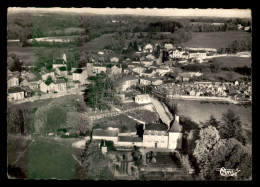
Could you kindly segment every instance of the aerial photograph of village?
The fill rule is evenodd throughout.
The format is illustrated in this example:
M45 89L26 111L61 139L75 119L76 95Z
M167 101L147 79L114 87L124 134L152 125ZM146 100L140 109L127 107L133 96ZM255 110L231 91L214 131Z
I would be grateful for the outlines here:
M252 21L250 9L220 9L134 8L65 8L9 7L7 11L7 109L6 113L7 127L7 179L65 180L152 181L252 181L252 81L251 77Z

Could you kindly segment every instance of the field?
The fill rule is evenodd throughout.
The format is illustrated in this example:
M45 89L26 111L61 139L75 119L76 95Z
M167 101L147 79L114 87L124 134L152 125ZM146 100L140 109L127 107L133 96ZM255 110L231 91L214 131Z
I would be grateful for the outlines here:
M243 78L247 77L233 71L220 71L222 72L215 73L211 73L206 75L207 80L212 81L233 81L240 80L242 78L244 80Z
M85 30L81 28L71 27L70 28L66 28L62 30L57 30L49 31L49 34L53 33L58 34L63 34L61 33L69 34L77 32L81 32Z
M75 139L49 140L46 138L38 138L33 141L27 141L23 139L15 139L11 138L7 145L8 151L8 164L12 165L16 159L15 168L19 168L22 172L26 179L49 179L53 178L66 180L71 179L77 178L78 168L79 168L77 162L74 160L73 155L76 155L76 149L71 146Z
M239 57L229 56L225 56L227 57L220 57L214 58L214 63L222 63L224 67L232 67L230 68L238 67L242 67L244 66L251 67L252 60L251 58Z
M65 144L63 139L61 144L57 143L53 142L53 143L41 141L36 141L30 146L28 154L29 155L28 164L29 172L28 179L47 179L54 178L66 180L75 179L75 169L76 163L72 156L74 151L70 144Z
M243 39L251 35L249 33L242 31L228 31L226 32L204 32L192 33L192 39L186 43L185 42L184 46L189 47L194 47L209 48L213 48L217 49L222 47L226 47L230 44L235 40L238 40Z
M7 49L8 55L9 55L13 53L17 55L20 59L24 61L28 61L28 59L32 56L33 52L33 47L22 47L20 42L7 42Z
M83 48L90 52L97 52L102 49L107 45L112 43L113 39L114 40L112 36L114 35L112 34L105 34L85 44L82 48Z

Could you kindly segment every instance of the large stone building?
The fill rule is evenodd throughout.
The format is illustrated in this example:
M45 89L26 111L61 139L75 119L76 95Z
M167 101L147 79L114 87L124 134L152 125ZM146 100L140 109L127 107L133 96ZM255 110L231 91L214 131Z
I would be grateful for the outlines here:
M117 146L130 147L134 146L152 148L160 148L169 149L173 150L182 148L182 127L179 123L179 116L175 116L175 120L171 127L169 128L168 129L167 125L157 123L149 124L145 124L144 127L144 131L143 138L142 138L137 135L124 135L124 133L119 133L119 129L117 128L109 128L105 130L101 129L93 129L92 135L92 139L95 141L101 142L103 140L108 141L112 141L116 147Z
M162 124L146 124L145 127L143 137L143 146L146 147L162 148L175 149L180 149L182 146L182 127L179 123L179 116L175 116L175 120L170 129L169 128L169 131L167 126Z

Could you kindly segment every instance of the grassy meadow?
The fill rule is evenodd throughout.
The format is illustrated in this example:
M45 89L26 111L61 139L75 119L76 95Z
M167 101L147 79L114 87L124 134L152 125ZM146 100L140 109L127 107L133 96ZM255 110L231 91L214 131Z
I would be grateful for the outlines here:
M250 36L250 33L249 33L242 31L228 31L224 32L202 32L192 33L192 39L185 43L184 46L189 47L194 47L209 48L213 48L217 49L222 47L226 47L234 41L234 40L238 40L243 39L246 37Z
M226 56L224 57L220 57L214 58L214 63L222 63L224 67L228 67L232 68L245 66L250 67L251 67L252 59L250 58L240 57L230 56Z

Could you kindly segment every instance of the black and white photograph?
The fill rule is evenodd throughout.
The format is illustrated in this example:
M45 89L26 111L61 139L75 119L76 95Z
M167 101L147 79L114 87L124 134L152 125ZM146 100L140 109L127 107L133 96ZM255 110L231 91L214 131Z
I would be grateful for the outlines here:
M252 11L249 7L244 9L232 8L228 9L212 8L140 8L46 7L7 7L7 55L6 74L7 84L6 135L7 179L38 180L132 181L252 181L252 24Z

